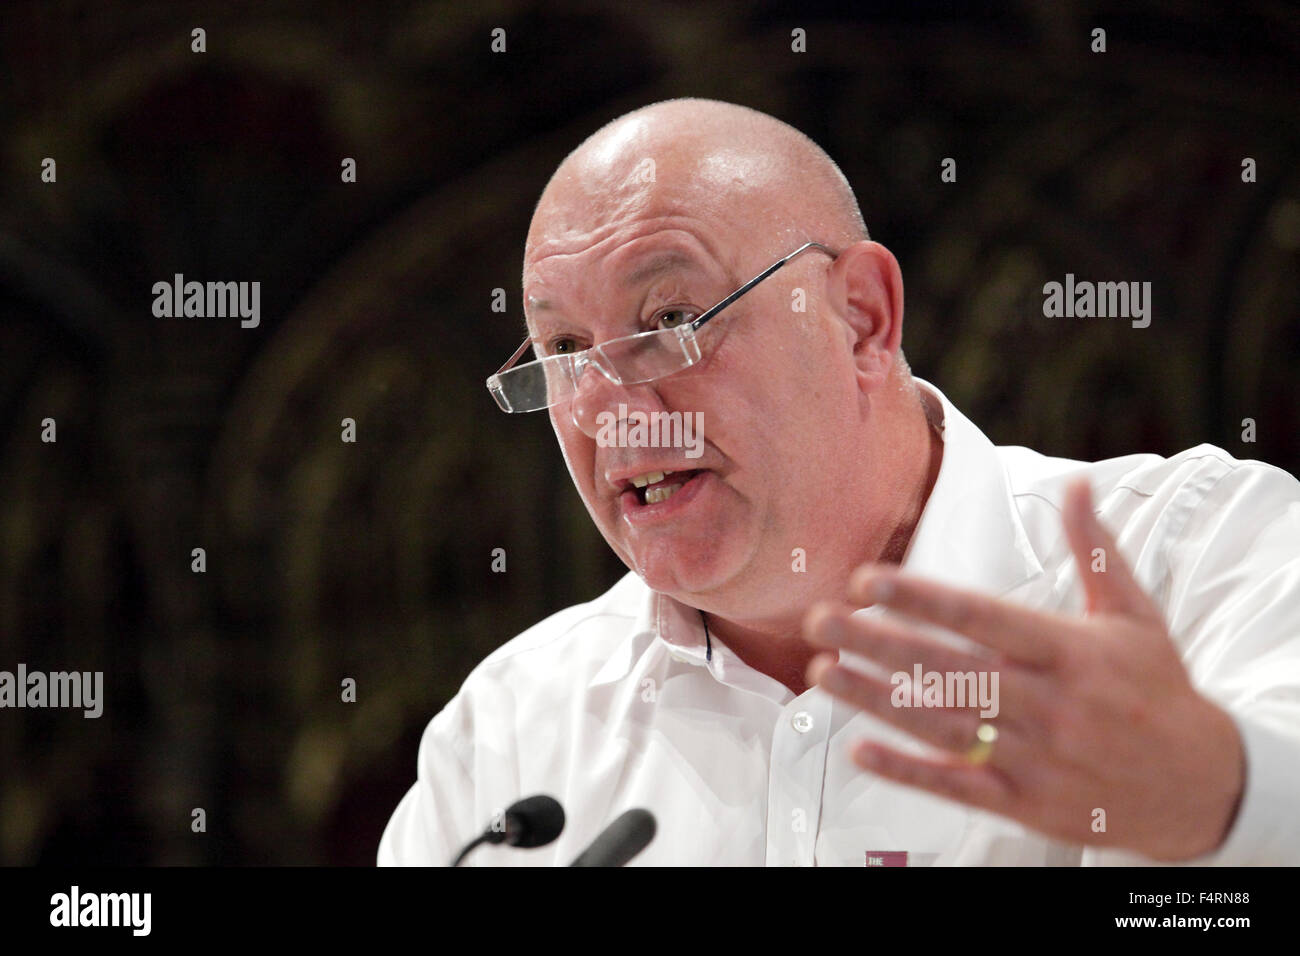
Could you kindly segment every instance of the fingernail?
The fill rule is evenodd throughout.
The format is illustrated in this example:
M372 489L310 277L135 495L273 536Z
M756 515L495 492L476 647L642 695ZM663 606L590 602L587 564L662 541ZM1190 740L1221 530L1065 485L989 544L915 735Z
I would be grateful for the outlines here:
M867 603L872 604L887 601L894 593L893 581L887 577L877 577L866 582L860 589L861 598Z
M813 639L826 643L837 644L842 638L844 629L842 620L838 616L828 615L822 620L812 632Z
M869 744L861 743L855 747L854 754L856 760L870 768L876 768L879 764L879 760L875 751Z
M863 594L870 583L875 573L874 569L864 568L857 571L851 576L850 583L850 589L853 594Z

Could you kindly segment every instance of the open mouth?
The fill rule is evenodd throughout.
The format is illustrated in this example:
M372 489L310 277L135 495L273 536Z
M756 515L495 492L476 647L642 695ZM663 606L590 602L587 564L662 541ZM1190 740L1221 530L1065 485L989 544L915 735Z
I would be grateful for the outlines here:
M665 502L695 476L702 472L698 469L669 472L655 472L640 476L631 479L629 491L635 494L637 502L642 506L659 504Z

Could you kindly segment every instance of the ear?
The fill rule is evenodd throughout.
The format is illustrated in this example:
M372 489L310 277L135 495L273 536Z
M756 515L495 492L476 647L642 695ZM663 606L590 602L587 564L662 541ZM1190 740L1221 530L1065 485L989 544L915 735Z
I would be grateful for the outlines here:
M881 388L889 377L901 345L903 310L903 287L901 271L893 254L884 245L864 239L846 248L837 259L829 275L831 300L845 325L845 333L852 350L860 388L866 393Z

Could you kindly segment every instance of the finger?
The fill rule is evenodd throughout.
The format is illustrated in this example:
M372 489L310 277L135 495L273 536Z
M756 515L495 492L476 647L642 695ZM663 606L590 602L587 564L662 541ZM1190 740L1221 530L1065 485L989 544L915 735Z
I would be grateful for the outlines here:
M967 753L976 740L976 733L982 721L977 707L925 706L912 700L912 687L906 679L887 681L848 667L818 658L809 666L810 676L827 693L908 733L920 740L959 755ZM992 758L1012 759L1019 750L1014 735L1000 729L1000 736Z
M1077 564L1085 593L1087 614L1108 613L1129 615L1145 619L1161 620L1160 613L1133 575L1114 538L1095 516L1090 487L1086 479L1080 479L1067 487L1063 515L1065 531Z
M1008 778L988 764L973 766L961 760L939 760L915 757L871 741L862 741L855 745L851 755L855 764L882 777L972 806L1005 813L1011 804L1015 792Z
M866 605L880 605L964 635L1025 665L1042 668L1054 666L1060 659L1066 631L1072 623L1067 619L935 582L899 574L890 568L877 565L867 565L857 570L851 579L850 596Z
M939 643L900 623L854 614L846 607L819 603L805 617L803 634L815 646L841 648L871 659L885 667L910 671L918 661L936 670L959 671L986 669L996 663L991 655L980 657Z
M974 706L977 701L976 688L982 686L990 702L981 702L982 716L992 719L1004 710L1021 720L1031 722L1042 713L1049 695L1039 688L1030 687L1030 682L1041 679L1011 664L1005 657L979 656L952 648L925 637L914 629L891 621L852 614L830 605L818 605L807 615L804 633L807 640L816 647L842 649L869 659L905 678L911 678L917 670L937 675L956 690L959 699L944 701L956 707Z

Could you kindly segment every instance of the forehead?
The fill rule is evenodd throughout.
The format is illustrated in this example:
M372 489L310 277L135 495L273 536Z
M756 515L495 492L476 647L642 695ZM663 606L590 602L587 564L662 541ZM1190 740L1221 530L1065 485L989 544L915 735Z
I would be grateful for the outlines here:
M567 244L558 244L537 257L525 267L526 306L533 309L555 308L554 296L567 291L580 292L583 286L594 285L607 292L630 291L662 277L717 277L727 273L722 257L722 249L717 241L692 229L661 223L662 228L642 230L630 237L612 234L605 240L582 248L572 245L573 251L564 251Z
M617 149L591 150L565 163L549 183L533 216L526 243L522 279L525 313L555 305L576 310L599 306L601 295L619 294L666 277L687 282L696 276L731 279L760 260L773 232L771 219L783 219L785 202L772 194L773 172L766 157L754 157L714 143L696 143L678 130L671 145L635 137L615 142ZM646 156L656 160L650 175L644 175Z

